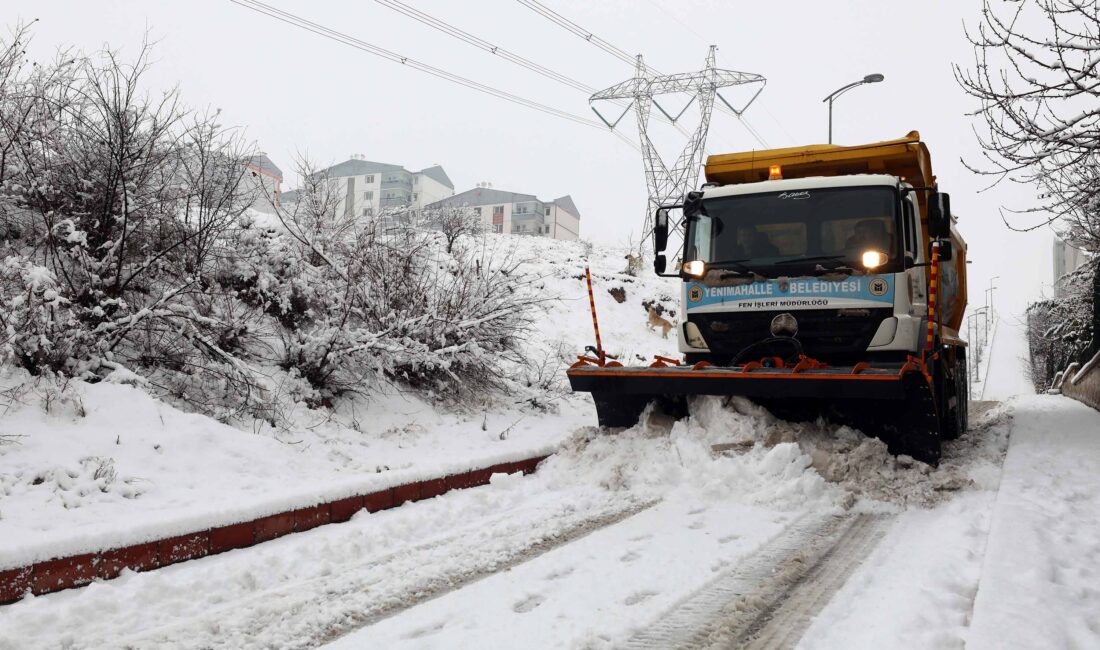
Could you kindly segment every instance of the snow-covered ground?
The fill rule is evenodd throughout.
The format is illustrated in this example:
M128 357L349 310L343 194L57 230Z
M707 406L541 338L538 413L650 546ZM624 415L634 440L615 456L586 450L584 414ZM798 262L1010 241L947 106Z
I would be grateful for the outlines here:
M1064 396L1036 395L1016 399L1012 439L996 501L968 645L977 649L1038 648L1100 648L1100 412Z
M589 426L594 416L586 398L561 395L557 413L489 413L447 412L416 403L427 411L366 415L359 439L339 427L303 432L303 445L190 422L196 450L170 454L198 478L252 463L234 489L259 494L298 485L274 479L302 473L308 482L382 480L389 473L463 461L480 448L496 451L551 444L560 450L529 477L496 475L489 486L454 493L240 550L0 607L0 648L331 648L727 647L748 629L768 633L768 615L790 629L800 648L1100 648L1100 521L1100 414L1062 396L1032 396L1021 364L1022 332L1005 320L994 339L985 394L1002 402L981 404L967 435L948 444L938 469L890 457L881 443L842 426L782 422L745 400L699 399L682 422L652 412L636 427L611 435ZM623 356L672 352L675 343L647 330L641 301L664 297L674 310L673 288L619 274L626 261L605 250L592 255L604 342ZM548 287L564 298L532 344L555 355L558 363L592 340L580 272L585 250L533 242L527 253ZM202 486L150 486L136 500L123 494L140 470L174 471L118 452L113 483L78 506L118 525L121 513L152 493L166 513ZM190 417L144 403L134 392L124 394L138 409L184 427ZM50 500L28 501L25 481L4 488L27 504L64 509L59 481ZM85 417L105 432L126 427L122 414L102 413ZM236 460L202 463L224 437ZM36 435L46 435L35 422L76 416L20 412ZM0 452L4 466L19 456L22 443ZM628 292L622 305L606 292L619 286ZM400 417L423 423L418 430L401 429ZM499 433L513 418L523 418L502 441ZM233 499L223 499L212 511L234 509ZM134 441L150 448L155 432ZM371 466L397 459L381 474ZM128 387L104 386L94 390L131 391ZM788 613L781 603L802 603Z
M159 402L135 386L110 382L92 385L73 380L62 385L44 378L29 384L27 375L13 371L0 377L0 570L60 556L97 551L233 523L403 483L551 453L572 431L596 419L588 398L567 394L563 370L593 341L583 271L591 263L603 338L610 353L624 357L675 353L675 340L647 327L646 302L675 309L674 285L649 273L638 279L625 274L625 251L540 238L503 236L490 239L525 262L522 272L535 279L547 297L530 340L531 366L522 370L530 383L545 386L548 408L539 409L502 396L487 396L482 403L439 406L413 393L398 390L340 401L334 410L300 408L290 416L296 427L278 430L258 421L251 430L240 430ZM134 383L135 377L119 373L118 381ZM611 296L610 289L621 290L622 304Z
M1026 325L1015 318L998 319L994 332L993 350L987 368L980 399L987 400L1004 401L1018 395L1030 394L1034 392L1034 388L1029 379Z

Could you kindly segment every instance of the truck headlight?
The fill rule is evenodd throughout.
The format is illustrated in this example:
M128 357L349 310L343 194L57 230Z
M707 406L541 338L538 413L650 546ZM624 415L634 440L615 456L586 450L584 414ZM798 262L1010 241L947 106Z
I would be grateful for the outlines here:
M683 264L683 272L687 275L697 278L702 278L706 272L706 263L700 260L692 260Z
M875 268L884 265L888 260L887 255L879 251L869 250L862 253L862 262L863 266L869 269Z

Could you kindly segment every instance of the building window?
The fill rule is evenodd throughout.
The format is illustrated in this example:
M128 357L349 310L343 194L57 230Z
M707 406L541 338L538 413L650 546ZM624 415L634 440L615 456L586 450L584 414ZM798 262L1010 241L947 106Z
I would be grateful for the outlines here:
M504 207L505 206L502 205L498 206L494 206L493 211L493 215L496 216L503 216L504 212Z
M545 216L550 216L550 207L546 207L545 210Z
M364 182L369 184L374 182L374 176L372 175L366 175L364 178Z
M414 200L414 201L418 200L418 193L413 193L412 196L412 200Z
M494 230L495 233L502 234L503 232L503 224L497 224L493 226Z
M372 201L373 199L373 191L367 191L363 193L363 199L366 201Z
M473 207L474 214L476 214L479 218L482 214L482 212L481 207L475 207L474 209Z
M367 217L371 216L372 214L372 209L369 207L362 209L362 216Z

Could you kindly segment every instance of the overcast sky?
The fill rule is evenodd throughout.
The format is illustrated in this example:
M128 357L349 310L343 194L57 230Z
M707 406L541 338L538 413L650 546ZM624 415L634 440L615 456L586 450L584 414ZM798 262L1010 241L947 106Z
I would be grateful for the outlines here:
M157 41L154 67L148 78L152 90L178 84L188 104L221 108L225 123L239 125L284 171L293 187L293 158L299 151L324 164L340 162L353 154L414 169L441 163L460 192L486 180L498 189L535 194L546 200L570 193L582 213L582 237L619 244L641 229L646 192L640 155L613 135L493 98L326 39L223 0L190 0L186 2L5 0L7 21L39 19L30 56L45 60L61 44L92 51L106 44L127 54L136 51L146 30ZM719 67L763 74L768 86L745 116L771 148L826 142L826 110L821 99L840 86L874 72L885 74L885 82L853 89L835 104L834 141L845 145L896 138L915 128L929 145L941 189L950 192L960 228L969 243L971 305L984 302L984 289L997 274L997 306L1017 315L1051 283L1051 232L1046 228L1024 235L1004 228L998 209L1031 205L1032 188L1006 185L979 193L989 182L965 170L959 159L980 161L967 112L975 106L954 83L951 63L970 64L971 54L962 26L976 22L979 2L950 0L918 3L877 0L837 2L802 0L781 3L692 0L604 1L544 0L544 4L625 51L645 54L647 63L667 74L701 69L708 43L717 45ZM312 2L268 0L270 4L414 59L577 115L592 117L585 94L515 66L436 31L371 0ZM633 76L630 67L512 0L407 0L418 9L592 87L605 88ZM732 116L716 113L707 146L714 154L762 147ZM672 156L679 136L667 127L654 127ZM628 116L619 128L636 139L635 125Z

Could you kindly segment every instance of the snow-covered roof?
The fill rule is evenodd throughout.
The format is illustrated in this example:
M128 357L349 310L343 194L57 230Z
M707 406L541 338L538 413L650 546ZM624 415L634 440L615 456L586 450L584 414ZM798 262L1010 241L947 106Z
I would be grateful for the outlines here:
M261 152L252 156L248 162L248 166L259 170L269 175L277 178L281 181L283 177L282 170L265 154Z
M539 200L534 195L517 193L489 188L474 188L432 204L428 207L433 207L452 205L466 205L475 206L535 201Z
M453 182L451 181L441 166L436 165L424 169L417 173L427 176L453 190L454 188Z
M330 167L319 172L329 177L343 177L361 175L391 171L406 171L403 166L358 159L350 159Z
M540 201L535 195L522 193L518 193L490 188L474 188L426 206L427 208L458 205L480 206L519 203L535 201ZM569 194L549 202L580 219L579 211Z
M580 219L579 211L576 206L570 195L566 195L553 200L553 203L557 206L579 219Z
M425 175L453 190L455 186L441 166L435 165L424 169L418 172L410 172L401 165L358 159L351 159L322 170L318 173L331 178L336 178L399 171L411 174L416 173Z

